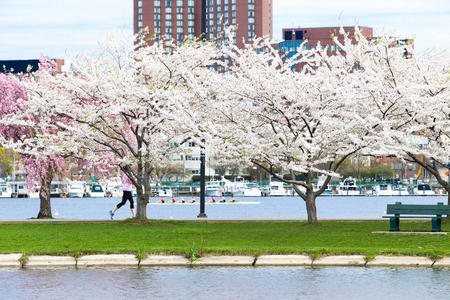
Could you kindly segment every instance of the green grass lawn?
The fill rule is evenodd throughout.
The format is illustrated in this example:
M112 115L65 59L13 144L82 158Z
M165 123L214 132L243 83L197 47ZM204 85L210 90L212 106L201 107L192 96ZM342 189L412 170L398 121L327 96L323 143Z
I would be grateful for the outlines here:
M433 257L450 256L450 238L446 235L433 235L373 234L372 231L387 231L389 227L388 221L323 221L316 225L310 225L305 222L241 222L237 223L219 222L198 223L194 222L153 221L141 223L125 221L118 223L41 223L0 224L0 253L49 254L68 254L76 256L91 253L135 253L139 255L154 253L197 255L214 254L247 254L251 255L270 254L286 254L290 253L307 254L314 256L325 254L363 254L369 256L380 254L415 255L423 255ZM431 221L423 222L401 221L401 231L431 231ZM450 224L446 219L442 225L442 231L449 231Z

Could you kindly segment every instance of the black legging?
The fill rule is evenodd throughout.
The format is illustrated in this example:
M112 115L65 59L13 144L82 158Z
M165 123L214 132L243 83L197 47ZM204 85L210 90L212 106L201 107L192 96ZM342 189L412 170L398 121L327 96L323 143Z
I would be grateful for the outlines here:
M122 201L117 205L117 208L119 208L126 204L127 200L131 201L130 202L130 209L134 209L134 203L131 191L123 191Z

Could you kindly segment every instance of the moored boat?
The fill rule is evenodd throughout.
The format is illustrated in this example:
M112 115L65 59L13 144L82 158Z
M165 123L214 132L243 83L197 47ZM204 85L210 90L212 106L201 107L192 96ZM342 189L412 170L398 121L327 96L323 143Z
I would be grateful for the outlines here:
M9 183L5 181L1 181L0 184L0 198L11 198L12 196L12 190L11 185L7 184Z
M430 185L428 184L417 184L417 188L415 189L414 190L414 194L417 195L422 195L429 196L436 195L434 191L432 190Z
M76 197L80 198L84 196L84 186L83 182L77 181L71 181L68 188L68 197Z
M173 193L171 189L168 187L161 187L157 189L158 196L161 197L172 197Z
M50 188L50 196L53 197L59 197L63 198L67 196L68 184L68 182L58 181L52 181Z
M88 194L89 197L94 198L101 198L105 197L105 193L103 188L99 183L95 183L91 185L90 190Z
M223 195L222 187L220 183L220 181L214 180L210 181L205 182L205 195L208 197L218 197Z
M374 186L372 190L372 193L377 196L393 196L394 194L394 192L391 185L387 184L381 184Z
M340 183L337 190L339 195L351 196L355 196L360 195L360 190L356 183L356 179L352 178L353 177L349 177L340 182Z
M272 181L265 187L264 187L262 191L264 195L271 196L291 196L293 195L293 191L292 186L288 185L283 182L279 181Z
M327 176L323 175L321 175L320 177L319 175L318 182L315 184L313 184L313 189L315 192L321 189L324 184L326 180ZM332 195L333 192L331 188L329 188L329 184L322 193L321 195Z
M12 181L7 183L11 188L12 192L11 193L11 197L15 198L18 197L23 197L27 198L28 196L28 187L25 181Z

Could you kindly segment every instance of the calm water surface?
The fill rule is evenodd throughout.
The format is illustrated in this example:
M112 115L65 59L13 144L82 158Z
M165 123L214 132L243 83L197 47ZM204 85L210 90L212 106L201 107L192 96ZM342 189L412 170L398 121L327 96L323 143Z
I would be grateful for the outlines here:
M319 218L355 219L372 218L380 218L385 214L386 204L398 201L411 204L434 204L438 202L447 203L447 196L406 196L374 197L352 196L324 196L317 198L317 209ZM209 218L220 219L253 219L257 218L272 219L303 219L307 218L304 201L298 197L244 197L235 199L239 202L261 202L257 204L242 205L234 204L220 204L206 205L206 213ZM52 203L53 216L57 218L73 218L96 219L110 218L108 212L121 200L117 198L53 198ZM0 198L0 219L23 219L37 216L39 209L39 199L17 198ZM147 210L148 218L167 219L195 219L199 212L198 202L196 205L182 204L148 205ZM116 213L115 219L123 219L131 216L128 203ZM152 198L150 202L156 202L161 198ZM177 202L180 197L176 197ZM185 199L190 201L190 197Z
M116 270L106 269L70 270L0 270L0 299L228 299L397 299L449 299L450 295L450 270L412 269L343 267L343 268L223 268L125 269Z

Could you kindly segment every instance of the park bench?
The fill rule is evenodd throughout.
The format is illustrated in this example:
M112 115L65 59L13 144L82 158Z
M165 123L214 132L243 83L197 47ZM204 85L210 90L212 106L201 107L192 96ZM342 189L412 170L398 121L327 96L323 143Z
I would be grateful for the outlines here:
M431 205L425 204L426 205L412 204L402 204L401 202L397 202L394 204L388 204L386 214L389 216L383 216L383 218L390 218L390 231L399 231L400 218L431 218L432 226L432 232L441 232L441 224L442 216L450 214L450 205L444 205L441 201L435 205Z

